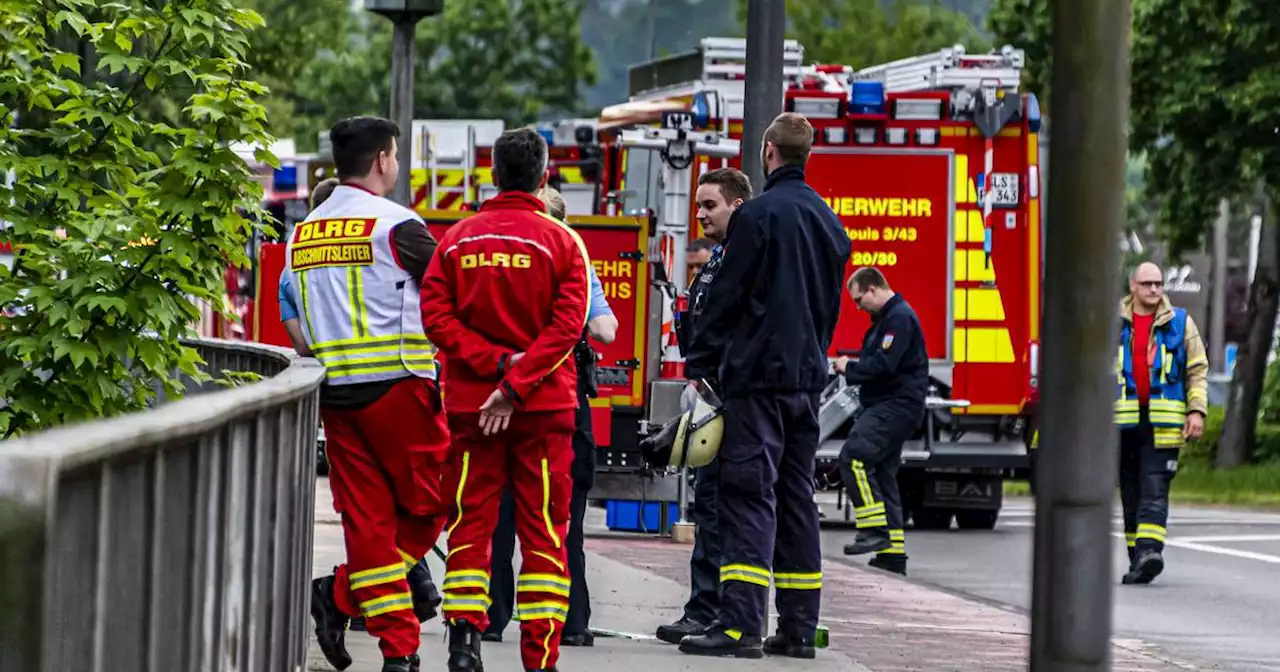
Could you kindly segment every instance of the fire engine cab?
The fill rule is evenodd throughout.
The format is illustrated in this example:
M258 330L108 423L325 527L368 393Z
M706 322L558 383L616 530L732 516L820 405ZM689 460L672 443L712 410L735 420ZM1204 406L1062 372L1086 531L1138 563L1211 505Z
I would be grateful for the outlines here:
M876 266L919 313L930 356L933 394L925 425L906 447L899 476L904 502L917 528L946 528L954 518L961 528L993 528L1002 502L1002 480L1026 470L1028 430L1038 379L1041 241L1038 135L1041 120L1036 96L1018 91L1024 52L1008 46L992 54L970 55L960 46L859 70L839 65L805 65L802 46L790 39L784 44L785 110L805 114L816 131L806 179L840 217L853 246L847 274L862 266ZM604 109L601 121L659 127L678 109L697 127L741 138L746 66L744 39L707 38L693 51L636 65L630 69L630 101ZM625 205L658 210L684 207L683 220L692 222L693 202L664 200L675 176L654 158L631 151L624 175L637 194ZM854 353L870 321L846 295L829 357ZM851 424L847 421L820 446L818 476L836 486L838 453ZM726 165L740 167L740 156L725 159L698 157L680 178L690 181L674 187L688 195L701 172ZM697 223L678 233L686 238L663 248L665 261L683 263L683 244L702 235ZM671 408L661 397L677 394L681 381L670 381L671 390L654 393L649 404ZM643 189L664 182L663 189Z

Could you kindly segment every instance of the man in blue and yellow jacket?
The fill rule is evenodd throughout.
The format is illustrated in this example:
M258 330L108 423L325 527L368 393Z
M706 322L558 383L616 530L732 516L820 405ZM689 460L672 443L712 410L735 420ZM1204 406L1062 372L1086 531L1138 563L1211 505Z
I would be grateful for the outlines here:
M1114 415L1121 441L1120 484L1130 568L1123 578L1123 584L1148 584L1163 571L1169 487L1177 468L1178 451L1187 439L1197 439L1202 433L1207 404L1208 357L1199 330L1183 308L1174 308L1163 293L1163 280L1160 268L1150 262L1139 265L1130 276L1130 295L1121 301Z

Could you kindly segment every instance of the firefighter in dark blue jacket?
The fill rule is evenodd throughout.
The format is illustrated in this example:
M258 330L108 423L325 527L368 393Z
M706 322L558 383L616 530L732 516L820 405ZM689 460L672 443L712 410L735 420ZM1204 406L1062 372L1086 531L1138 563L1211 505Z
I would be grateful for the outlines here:
M696 318L686 360L687 377L707 380L724 401L724 425L718 460L720 469L718 518L723 562L720 571L721 606L716 624L701 635L682 638L679 649L687 654L760 658L764 653L813 658L822 582L818 511L813 496L814 460L817 446L819 397L829 377L828 350L837 321L850 243L836 215L804 180L804 167L811 149L813 129L803 116L784 112L764 132L762 157L768 176L762 194L742 205L731 217L719 271L709 289L704 311ZM777 633L762 643L771 578L776 591Z
M857 306L872 315L872 324L866 333L859 359L851 363L844 357L837 360L834 368L852 385L858 385L861 408L840 455L840 472L854 509L858 533L854 542L843 547L846 555L877 554L869 564L904 575L906 563L903 510L896 479L904 442L912 436L923 420L928 389L928 358L923 333L916 313L902 297L893 292L880 270L869 267L858 269L850 278L848 288Z
M696 527L695 545L690 559L691 593L682 615L676 622L659 626L655 635L662 641L677 645L686 636L703 634L716 618L720 604L719 594L721 555L721 546L718 522L718 496L719 460L694 470L694 495L690 515ZM692 335L692 325L706 311L708 291L721 266L724 248L718 243L724 239L732 213L751 198L751 185L745 174L734 168L720 168L701 174L695 196L698 220L703 228L707 241L714 243L710 258L699 270L690 286L688 313L680 318L676 328L682 354L687 354Z

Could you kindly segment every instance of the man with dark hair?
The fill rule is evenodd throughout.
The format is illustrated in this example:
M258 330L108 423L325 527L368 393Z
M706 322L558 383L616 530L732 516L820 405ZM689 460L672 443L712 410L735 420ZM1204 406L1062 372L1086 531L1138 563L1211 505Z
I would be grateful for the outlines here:
M493 176L500 193L484 203L479 213L452 226L440 241L441 255L430 265L421 294L422 319L427 332L446 354L446 401L453 444L445 483L458 505L450 515L443 611L449 627L449 672L481 671L481 634L488 624L491 543L503 490L512 486L523 563L516 590L521 622L521 657L526 670L554 670L571 590L565 543L570 514L577 379L575 367L564 365L572 356L588 320L590 286L585 245L566 224L548 215L536 192L546 183L548 158L546 142L531 128L503 133L493 147Z
M721 544L717 520L719 465L717 460L694 471L694 497L691 509L691 516L696 527L695 546L690 560L691 580L691 596L685 605L682 617L674 623L660 626L655 635L662 641L678 645L685 636L703 634L714 620L720 607L720 566ZM686 352L692 338L693 326L705 312L708 291L720 268L724 250L717 242L722 241L733 213L751 197L751 186L744 173L731 167L709 171L701 175L695 197L698 208L696 216L707 237L694 242L704 241L712 246L709 259L690 284L688 314L680 316L676 324L677 338L682 354Z
M813 136L804 117L789 113L778 116L763 136L763 161L768 177L762 194L742 204L729 219L720 268L708 291L705 311L695 320L685 368L690 380L706 379L724 401L724 424L719 456L719 520L723 564L720 570L721 605L716 625L700 636L684 637L679 649L689 654L757 658L765 653L812 658L820 604L822 558L813 477L819 430L819 396L829 380L828 351L839 313L843 277L851 247L840 221L818 194L804 183L804 165ZM778 633L762 643L771 578L776 591Z
M345 631L350 618L363 615L368 633L380 639L385 672L417 672L421 622L435 613L429 578L421 561L442 531L444 508L440 480L449 443L437 380L435 349L424 333L416 304L419 284L436 246L419 215L383 197L396 185L396 125L385 119L359 117L339 122L330 134L341 183L289 236L286 264L287 304L301 309L284 317L300 354L317 357L326 366L326 380L321 389L320 414L325 428L334 508L342 517L348 562L313 582L311 607L319 646L329 662L342 671L353 663L345 647Z
M851 385L859 385L860 409L840 455L839 467L844 486L853 505L858 532L854 542L844 547L844 554L855 555L876 552L869 565L901 574L906 574L904 516L896 478L905 441L910 438L923 420L928 386L928 354L919 320L911 306L891 289L883 274L873 266L857 269L847 284L856 306L872 315L872 323L865 335L858 361L850 363L847 357L838 358L833 367Z
M710 260L717 243L706 237L700 237L689 244L686 250L686 264L688 268L690 286L692 283L692 279Z
M591 612L589 591L586 579L583 524L587 507L587 496L593 485L596 465L595 452L597 448L594 438L589 398L597 396L595 353L587 341L587 337L607 345L616 339L618 321L605 297L602 284L593 268L588 266L591 285L591 296L587 328L574 353L578 376L578 403L573 440L574 457L572 469L573 493L571 500L569 531L565 540L570 578L569 607L561 641L561 646L593 646L594 637L589 628ZM482 641L502 641L502 633L512 618L515 599L515 580L512 563L516 537L514 497L509 487L503 495L492 543L492 573L490 587L489 625L482 635ZM566 204L558 190L547 187L539 192L551 216L561 220L565 218Z

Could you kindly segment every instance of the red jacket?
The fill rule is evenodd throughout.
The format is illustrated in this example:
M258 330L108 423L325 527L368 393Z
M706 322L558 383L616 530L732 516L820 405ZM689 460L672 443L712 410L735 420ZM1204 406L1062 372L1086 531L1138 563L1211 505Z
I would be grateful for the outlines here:
M506 192L484 202L479 213L451 226L440 241L421 287L421 306L426 333L443 354L443 388L448 412L476 413L496 387L500 387L519 409L530 411L569 410L577 406L576 371L570 356L587 322L590 291L587 253L581 239L565 224L546 215L543 201L528 193ZM508 361L514 353L525 353L513 366Z

